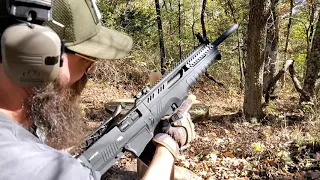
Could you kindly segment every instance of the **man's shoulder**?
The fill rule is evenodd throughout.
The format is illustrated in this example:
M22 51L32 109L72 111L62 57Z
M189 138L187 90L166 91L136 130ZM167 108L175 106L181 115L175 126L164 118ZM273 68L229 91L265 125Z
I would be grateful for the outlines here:
M13 180L20 179L24 179L24 177L34 180L42 179L51 180L57 180L88 179L90 175L90 170L85 168L77 160L66 153L56 150L44 144L35 143L27 142L9 142L5 143L0 143L0 167L1 171L0 175L0 179Z
M0 175L0 179L14 180L15 179L24 179L24 177L30 177L30 179L74 179L72 177L79 179L83 178L86 179L89 177L90 171L82 166L78 161L67 153L56 150L41 142L37 137L9 118L4 117L0 115L0 160L0 167L1 171ZM69 175L73 175L71 177L67 178Z
M71 156L68 154L57 150L47 145L42 142L34 135L19 124L15 121L9 117L7 117L0 113L0 157L2 156L7 159L11 158L14 159L18 157L32 158L33 160L37 160L37 156L43 159L49 158L51 159L54 158L58 158L66 156Z
M40 142L40 140L35 136L19 124L15 121L9 117L4 115L5 114L0 113L0 139L3 139L15 141L25 141Z

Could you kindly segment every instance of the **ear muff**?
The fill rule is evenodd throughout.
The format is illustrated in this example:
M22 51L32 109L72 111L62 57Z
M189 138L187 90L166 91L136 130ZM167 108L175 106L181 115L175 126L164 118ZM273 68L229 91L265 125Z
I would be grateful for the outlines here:
M58 35L50 28L34 24L26 23L22 23L13 25L7 28L2 35L1 40L1 44L2 62L5 74L15 83L18 85L27 87L36 86L55 80L58 75L60 67L62 66L61 52L62 48L61 41Z

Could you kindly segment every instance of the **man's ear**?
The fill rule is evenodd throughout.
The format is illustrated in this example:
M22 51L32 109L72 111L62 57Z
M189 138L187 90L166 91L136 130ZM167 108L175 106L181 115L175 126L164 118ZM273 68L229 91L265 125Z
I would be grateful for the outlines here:
M149 76L150 84L151 85L152 85L157 82L157 81L161 79L162 75L159 71L155 71L157 72L151 72Z

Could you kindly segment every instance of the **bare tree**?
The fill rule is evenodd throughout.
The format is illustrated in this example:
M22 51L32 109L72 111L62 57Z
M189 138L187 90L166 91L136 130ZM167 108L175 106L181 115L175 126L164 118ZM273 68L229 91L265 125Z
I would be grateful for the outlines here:
M240 38L239 30L238 28L236 32L237 34L237 42L238 58L240 74L240 88L243 89L244 87L244 65L242 57L241 59L241 55ZM236 17L235 12L236 11L231 1L232 0L225 0L228 2L226 2L231 12L231 15L233 19L233 22L236 24L238 24Z
M206 4L207 0L203 0L202 2L202 6L201 15L200 19L202 27L202 34L205 39L207 37L206 33L205 22L204 23L205 16Z
M285 45L285 51L284 49L285 59L289 58L287 56L287 55L289 40L291 27L292 21L292 16L294 5L294 4L293 0L290 0L290 8L289 21L287 27L287 31Z
M159 0L155 0L155 4L157 17L158 31L159 40L160 52L160 57L161 73L164 74L165 72L165 67L166 69L165 64L166 63L165 56L166 58L165 54L165 50L163 36L162 22L161 17L161 12L160 7Z
M201 15L200 19L202 28L203 35L201 36L199 33L196 35L200 41L201 42L205 43L209 40L208 39L206 35L205 17L206 2L208 1L204 0L203 0L202 4ZM225 88L224 84L214 79L214 77L213 77L206 71L205 73L206 77L214 82L218 85Z
M249 20L248 25L248 33L246 41L247 41L247 55L245 59L246 68L245 71L245 85L244 102L243 107L245 116L248 121L255 122L261 119L263 115L262 106L262 100L263 78L264 50L265 46L266 34L266 26L267 20L269 13L269 8L270 4L268 0L250 0Z
M195 26L196 22L195 15L195 10L196 12L195 8L196 8L195 4L192 4L192 18L193 16L192 24L192 28L191 26L193 37L193 46L195 49L196 45L196 39Z
M181 2L182 1L178 0L178 29L179 43L178 42L179 50L179 57L180 59L182 58L182 54L181 39Z
M308 56L307 63L306 72L304 80L304 90L309 93L311 97L313 97L315 93L315 85L317 78L318 80L320 69L320 53L319 55L320 47L320 21L318 20L314 36L312 41L312 45L309 57ZM306 99L302 97L301 98L302 101L306 101Z
M310 12L309 25L307 29L306 30L307 46L307 55L306 59L308 59L309 55L310 55L311 47L310 47L312 43L314 31L314 26L316 23L316 19L317 9L316 2L315 4L314 0L310 0L310 4L309 8Z
M266 40L264 70L264 78L263 76L264 84L264 91L265 91L268 84L271 79L276 76L278 69L279 69L278 60L277 55L278 57L278 52L279 32L279 15L278 17L279 11L278 13L279 7L279 0L271 0L271 8L270 8L267 26L267 35ZM277 88L276 84L274 85L269 93L274 94Z

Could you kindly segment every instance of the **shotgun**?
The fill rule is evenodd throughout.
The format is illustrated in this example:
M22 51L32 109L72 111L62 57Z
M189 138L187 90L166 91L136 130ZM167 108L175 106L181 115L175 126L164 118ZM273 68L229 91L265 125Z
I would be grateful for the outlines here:
M234 24L212 43L208 41L200 41L200 45L193 51L179 62L172 68L156 83L150 87L146 87L134 96L135 102L134 107L119 119L113 121L112 117L101 125L87 137L83 143L77 149L81 152L74 156L87 167L91 168L98 179L127 151L139 157L147 145L152 139L157 126L163 116L173 113L184 101L188 95L188 91L199 78L210 66L216 60L220 60L221 56L217 48L219 44L223 42L228 36L238 28L238 24Z

